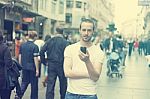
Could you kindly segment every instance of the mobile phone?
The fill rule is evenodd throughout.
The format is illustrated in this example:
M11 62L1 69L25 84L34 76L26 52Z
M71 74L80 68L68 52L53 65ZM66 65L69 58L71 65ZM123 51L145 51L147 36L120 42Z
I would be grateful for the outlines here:
M87 48L85 47L80 47L81 53L82 51L85 55L86 53Z

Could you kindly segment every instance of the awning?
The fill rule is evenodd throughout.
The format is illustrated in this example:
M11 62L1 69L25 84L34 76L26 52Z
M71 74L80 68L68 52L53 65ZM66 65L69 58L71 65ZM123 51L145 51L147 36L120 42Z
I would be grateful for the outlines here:
M27 10L23 10L22 13L23 16L25 17L29 17L42 16L40 15L36 12L31 11Z

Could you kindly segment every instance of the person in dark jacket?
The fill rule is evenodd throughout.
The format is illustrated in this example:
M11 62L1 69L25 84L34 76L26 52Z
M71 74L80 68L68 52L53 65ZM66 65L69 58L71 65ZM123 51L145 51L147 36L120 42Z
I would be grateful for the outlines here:
M11 56L10 51L7 45L3 43L3 36L1 30L0 33L0 99L10 99L11 91L12 90L8 88L6 84L6 75L5 68L9 68L8 69L12 66L12 60Z
M115 35L111 32L109 32L109 36L105 41L105 51L108 52L114 52L117 48L117 41Z
M67 45L69 45L69 44L66 39L63 38L63 28L59 27L57 27L56 30L57 33L56 36L48 40L45 44L41 50L40 54L41 58L41 62L45 65L46 65L45 52L47 52L48 69L48 77L47 86L46 95L46 99L54 99L54 94L55 84L57 77L58 76L60 83L60 91L61 99L64 99L65 97L66 90L67 86L67 80L64 74L63 66L64 56L64 50Z

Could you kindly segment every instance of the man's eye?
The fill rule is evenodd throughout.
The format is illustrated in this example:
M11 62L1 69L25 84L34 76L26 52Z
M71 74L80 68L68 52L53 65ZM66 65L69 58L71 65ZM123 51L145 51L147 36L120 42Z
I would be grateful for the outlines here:
M91 32L93 30L91 29L82 29L82 31L86 31Z
M82 31L86 31L86 29L82 29Z
M87 31L91 32L93 30L89 29Z

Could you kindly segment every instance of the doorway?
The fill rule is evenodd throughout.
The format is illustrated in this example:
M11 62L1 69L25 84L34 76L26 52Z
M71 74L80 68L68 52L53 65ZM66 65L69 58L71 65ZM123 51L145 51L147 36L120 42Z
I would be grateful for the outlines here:
M13 21L8 20L4 20L4 27L6 39L8 41L13 41Z

